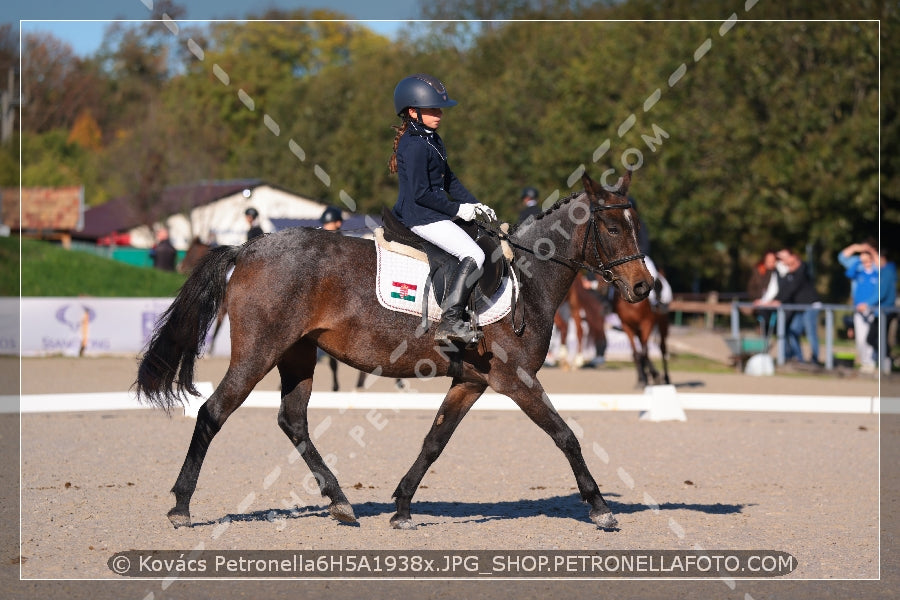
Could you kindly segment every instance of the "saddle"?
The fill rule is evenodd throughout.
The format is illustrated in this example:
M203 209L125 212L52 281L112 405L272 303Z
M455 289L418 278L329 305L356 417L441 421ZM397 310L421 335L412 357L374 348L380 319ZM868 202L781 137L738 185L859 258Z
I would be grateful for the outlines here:
M426 255L429 268L428 280L431 284L437 303L442 304L449 279L458 263L458 258L418 236L398 220L390 209L384 208L382 212L383 232L384 240L416 248ZM457 223L483 250L486 258L482 270L482 275L476 287L473 291L471 301L475 301L479 295L489 299L499 288L503 280L508 274L509 266L508 257L498 238L493 237L477 226L474 221Z

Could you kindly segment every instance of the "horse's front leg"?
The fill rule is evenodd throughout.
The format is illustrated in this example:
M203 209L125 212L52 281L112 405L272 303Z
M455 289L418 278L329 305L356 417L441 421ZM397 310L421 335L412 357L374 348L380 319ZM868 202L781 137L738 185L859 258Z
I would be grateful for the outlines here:
M589 515L593 522L601 528L608 529L616 527L617 521L602 495L583 458L580 443L572 430L555 410L542 386L537 380L533 379L530 388L523 383L508 391L501 392L510 396L529 418L550 436L566 457L573 471L582 499L591 506Z
M455 381L442 402L431 428L424 440L422 448L415 462L401 480L393 494L396 505L396 512L390 521L392 527L398 529L415 529L416 525L412 521L410 512L411 500L427 470L439 456L459 423L471 407L486 389L486 385L472 382L466 383Z

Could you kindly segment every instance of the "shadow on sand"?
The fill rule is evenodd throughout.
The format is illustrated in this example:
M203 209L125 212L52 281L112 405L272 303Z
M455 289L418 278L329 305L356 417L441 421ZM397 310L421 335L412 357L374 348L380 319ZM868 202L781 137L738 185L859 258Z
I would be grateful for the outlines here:
M460 522L482 522L543 516L591 523L588 510L578 494L572 494L538 499L525 499L497 502L448 502L422 501L413 503L413 516L420 527L438 523L421 520L423 516L450 518ZM605 497L614 514L631 514L646 511L665 511L686 510L716 515L727 515L741 513L746 504L727 504L663 503L657 506L651 506L639 503L622 503L609 500L617 494L605 493ZM233 513L216 520L194 523L192 527L213 526L227 522L269 521L274 522L284 519L293 519L329 516L327 506L305 506L288 509L278 508L242 513ZM394 502L366 502L354 506L357 518L384 515L388 517L395 512Z

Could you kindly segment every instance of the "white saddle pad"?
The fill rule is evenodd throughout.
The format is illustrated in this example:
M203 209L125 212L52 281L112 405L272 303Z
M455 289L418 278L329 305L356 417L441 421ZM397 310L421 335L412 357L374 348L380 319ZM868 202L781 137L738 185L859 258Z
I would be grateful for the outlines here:
M387 309L418 316L422 314L422 297L429 271L428 263L412 257L385 249L380 244L376 243L377 262L376 295L380 304ZM513 286L517 284L510 269L510 276L505 278L499 288L489 300L480 296L476 302L477 321L479 325L487 325L498 321L510 312ZM432 321L439 321L442 313L441 309L435 298L432 287L428 296L428 318Z

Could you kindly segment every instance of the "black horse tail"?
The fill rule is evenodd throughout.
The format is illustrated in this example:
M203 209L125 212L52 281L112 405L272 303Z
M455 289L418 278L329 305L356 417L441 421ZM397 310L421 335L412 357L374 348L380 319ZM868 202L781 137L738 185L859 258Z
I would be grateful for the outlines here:
M193 383L195 361L201 355L207 333L224 300L229 268L233 266L241 246L222 246L213 249L198 263L172 303L157 321L151 338L139 365L137 378L133 386L139 401L163 409L168 413L177 404L184 405L182 397L187 393L200 396Z

